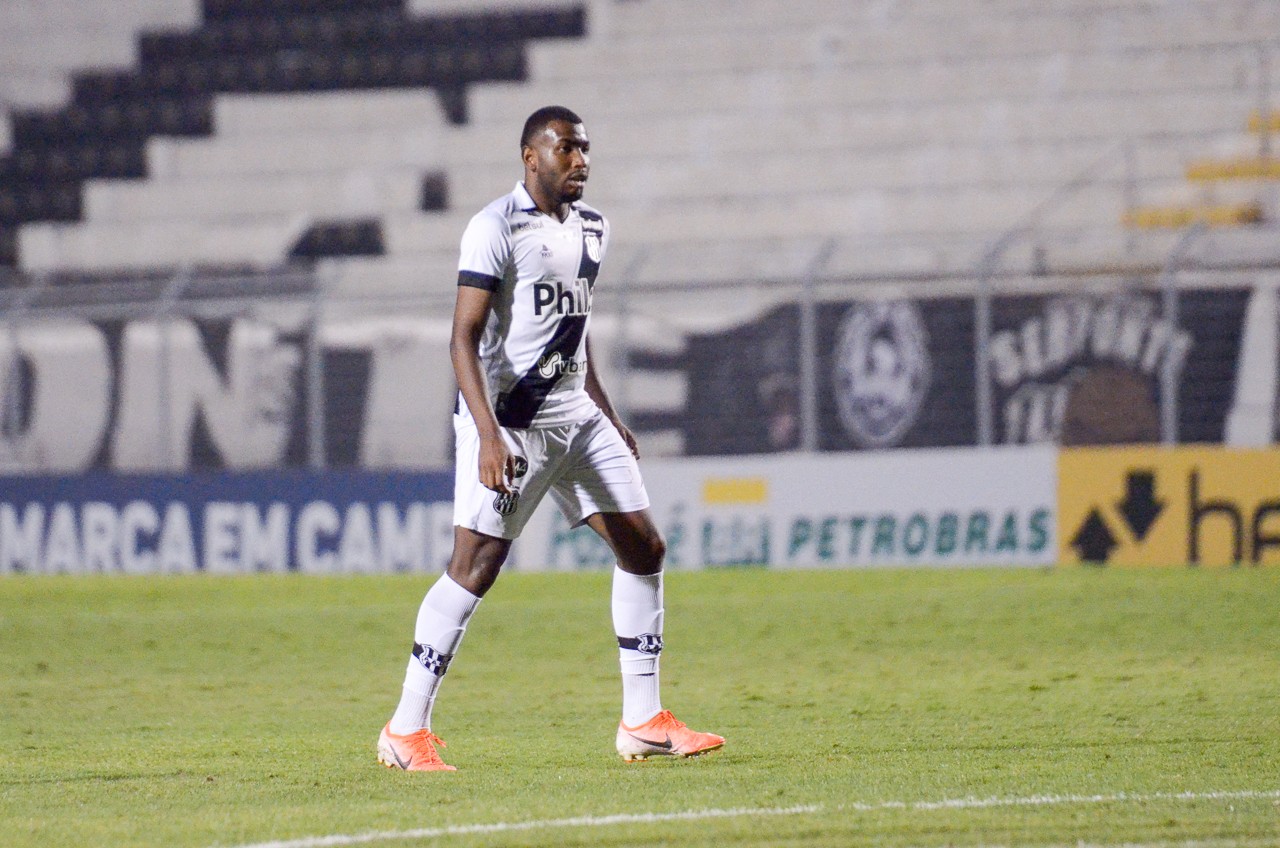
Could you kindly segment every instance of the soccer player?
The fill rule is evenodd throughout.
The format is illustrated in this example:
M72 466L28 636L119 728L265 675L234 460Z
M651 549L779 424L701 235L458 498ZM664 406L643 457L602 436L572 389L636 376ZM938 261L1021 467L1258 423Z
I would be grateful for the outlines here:
M633 434L622 424L594 370L587 334L595 281L611 237L607 219L580 200L589 175L589 138L580 117L562 106L539 108L527 119L519 142L525 180L474 216L463 234L450 352L461 396L455 413L456 459L454 550L446 572L428 591L420 607L400 704L378 739L379 762L409 771L454 769L442 761L436 746L445 744L429 729L437 690L457 651L470 617L497 578L511 546L539 502L549 493L572 525L587 524L609 544L617 558L612 587L612 610L622 669L623 709L616 736L616 750L627 762L659 755L692 756L722 747L723 737L691 730L660 705L658 665L663 643L663 540L650 516Z

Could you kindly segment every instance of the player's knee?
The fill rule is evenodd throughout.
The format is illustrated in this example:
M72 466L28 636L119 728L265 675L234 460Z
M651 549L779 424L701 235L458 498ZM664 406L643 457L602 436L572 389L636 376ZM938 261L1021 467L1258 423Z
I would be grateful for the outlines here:
M495 582L506 559L510 548L510 543L503 540L489 539L479 540L469 537L458 540L448 567L449 576L461 586L481 598Z
M502 561L478 557L465 560L454 559L448 567L448 575L461 586L478 597L483 597L496 581L502 565Z
M652 574L661 571L667 548L666 543L662 536L656 530L645 535L636 547L638 573Z
M667 545L665 540L660 533L653 533L648 541L649 547L649 554L652 561L660 568L667 552Z

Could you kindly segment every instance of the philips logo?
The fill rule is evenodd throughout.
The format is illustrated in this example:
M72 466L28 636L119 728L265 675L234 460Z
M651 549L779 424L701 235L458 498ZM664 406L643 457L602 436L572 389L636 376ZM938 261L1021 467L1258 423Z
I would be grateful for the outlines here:
M540 316L545 313L561 315L587 315L591 312L592 288L587 278L577 278L568 289L561 282L549 283L535 283L533 289L535 315Z

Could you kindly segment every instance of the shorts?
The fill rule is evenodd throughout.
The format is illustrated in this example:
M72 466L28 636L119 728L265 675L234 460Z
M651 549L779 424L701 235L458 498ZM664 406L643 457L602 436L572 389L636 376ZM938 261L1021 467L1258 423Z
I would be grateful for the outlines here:
M599 411L591 417L578 423L541 428L501 428L502 434L513 454L524 459L528 467L511 482L512 495L502 495L481 485L478 475L479 437L473 421L467 416L454 415L456 439L456 468L454 502L454 524L483 534L511 540L517 538L537 506L549 492L571 526L578 526L595 513L628 513L648 508L649 501L637 463L615 426Z

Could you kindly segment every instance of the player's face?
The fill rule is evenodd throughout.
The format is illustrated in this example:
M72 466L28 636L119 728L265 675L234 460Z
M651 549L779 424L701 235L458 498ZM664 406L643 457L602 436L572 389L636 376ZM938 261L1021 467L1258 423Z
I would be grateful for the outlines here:
M589 141L584 125L552 120L533 140L526 152L526 166L535 176L539 190L544 197L558 204L570 203L581 199L589 174Z

